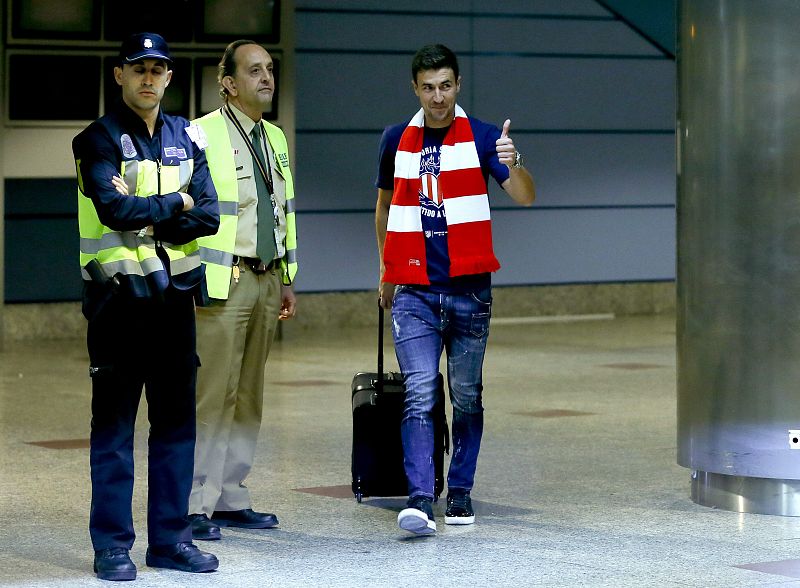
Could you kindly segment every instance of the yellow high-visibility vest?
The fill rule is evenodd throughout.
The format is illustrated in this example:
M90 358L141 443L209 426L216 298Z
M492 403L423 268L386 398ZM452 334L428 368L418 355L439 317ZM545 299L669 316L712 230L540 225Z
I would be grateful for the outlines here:
M202 127L208 142L205 152L211 176L218 195L220 226L216 234L198 239L201 259L205 265L208 293L211 298L228 299L238 221L238 185L232 147L226 121L220 108L192 122ZM275 156L275 160L285 181L286 193L286 224L285 255L280 261L283 285L292 285L297 269L297 244L293 180L290 172L287 142L283 131L278 127L262 120L262 126Z
M156 243L152 236L143 235L138 231L115 231L101 223L91 198L85 194L78 160L77 164L78 184L78 213L80 240L80 262L84 280L91 280L85 266L95 258L101 265L108 277L118 274L148 278L148 282L168 284L166 276L167 269L156 253ZM192 159L180 161L179 165L162 165L160 170L157 162L149 160L134 160L121 162L120 174L128 186L130 194L139 197L148 197L159 193L159 181L161 193L186 192L191 180L194 164ZM186 244L178 245L162 242L169 259L169 273L178 284L182 277L197 271L201 264L198 245L195 240ZM154 276L161 271L162 277Z

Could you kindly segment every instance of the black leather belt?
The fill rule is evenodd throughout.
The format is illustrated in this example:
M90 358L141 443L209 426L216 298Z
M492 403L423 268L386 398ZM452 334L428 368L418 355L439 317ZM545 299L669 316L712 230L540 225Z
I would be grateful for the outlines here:
M254 274L262 274L272 270L278 267L279 261L278 259L271 260L270 263L266 264L259 258L242 257L238 256L233 256L233 266L239 266L240 262L245 264Z

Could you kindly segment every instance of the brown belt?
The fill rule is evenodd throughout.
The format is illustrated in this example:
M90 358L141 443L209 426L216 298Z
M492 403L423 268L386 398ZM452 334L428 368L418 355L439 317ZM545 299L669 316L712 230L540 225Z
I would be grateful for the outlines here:
M239 266L241 261L255 274L262 274L272 270L278 267L279 261L278 259L271 260L270 263L266 264L259 258L242 257L233 255L233 266Z

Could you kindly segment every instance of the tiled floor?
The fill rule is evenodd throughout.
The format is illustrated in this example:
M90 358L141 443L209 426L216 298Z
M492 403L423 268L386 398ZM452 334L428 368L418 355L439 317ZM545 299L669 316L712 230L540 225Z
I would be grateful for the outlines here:
M284 587L415 586L610 586L691 586L695 587L800 586L800 519L718 512L689 501L689 472L676 465L674 320L669 317L638 317L584 322L494 325L485 368L486 428L475 490L476 525L468 527L445 527L441 503L435 506L440 531L435 537L412 538L395 526L402 498L371 498L358 505L349 490L351 421L349 383L354 372L374 369L374 335L368 328L330 332L287 330L268 363L267 412L255 469L249 481L256 507L278 513L281 528L267 531L224 530L224 540L200 545L218 555L222 564L216 574L196 575L146 568L144 539L137 542L131 555L139 566L138 586L279 586ZM11 344L0 356L0 586L74 587L103 585L91 573L92 554L87 533L89 389L84 341ZM147 421L140 419L137 453L136 525L143 539Z

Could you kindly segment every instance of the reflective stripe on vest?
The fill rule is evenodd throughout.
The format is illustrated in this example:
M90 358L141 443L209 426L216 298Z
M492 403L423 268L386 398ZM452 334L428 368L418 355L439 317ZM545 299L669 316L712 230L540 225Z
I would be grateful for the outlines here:
M217 192L220 215L220 227L216 234L198 239L202 261L205 265L208 293L211 298L228 299L238 220L238 184L232 147L224 114L218 109L192 122L202 127L209 144L205 151L210 173ZM289 164L287 143L283 132L275 126L265 122L263 126L284 178L286 187L286 213L287 233L285 246L287 254L281 260L283 284L291 284L297 271L296 248L297 244L295 216L294 188Z

